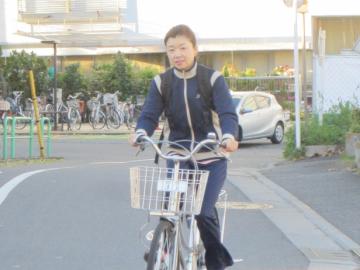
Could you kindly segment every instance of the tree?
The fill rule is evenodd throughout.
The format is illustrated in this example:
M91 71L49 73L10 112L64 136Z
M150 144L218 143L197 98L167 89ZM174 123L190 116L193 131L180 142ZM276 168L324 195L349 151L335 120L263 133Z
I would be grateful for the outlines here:
M64 73L60 74L59 77L59 85L63 90L63 94L62 92L63 97L67 97L69 94L73 95L84 90L85 88L85 83L83 75L80 73L79 69L80 65L78 64L72 64L68 66L65 69Z
M135 69L133 78L134 77L132 86L134 95L138 95L143 96L147 95L147 92L149 88L151 80L155 77L155 75L159 73L159 70L156 69L151 67L146 67L141 69L139 68Z
M2 49L0 45L0 99L6 95L7 95L6 87L6 83L4 77L4 62L2 56Z
M114 62L109 71L105 80L106 90L108 92L112 92L118 91L121 93L122 99L127 99L133 95L133 86L132 82L133 76L132 67L129 61L125 58L123 54L117 53L115 57Z
M91 72L85 77L88 93L93 93L96 91L105 92L108 87L106 85L108 80L109 74L112 68L112 64L101 64L103 65L98 65L94 66Z
M31 97L30 89L30 85L28 79L28 72L30 69L33 70L35 81L35 86L38 94L48 89L49 83L49 79L47 73L47 67L44 59L39 57L34 53L28 54L24 50L20 52L12 51L7 59L6 64L2 64L4 71L4 78L8 85L8 90L15 91L24 91L25 97Z

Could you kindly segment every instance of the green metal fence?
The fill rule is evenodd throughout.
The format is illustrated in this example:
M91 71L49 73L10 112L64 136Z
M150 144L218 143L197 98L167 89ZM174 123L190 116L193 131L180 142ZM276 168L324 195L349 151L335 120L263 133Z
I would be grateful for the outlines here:
M5 117L3 121L3 159L6 160L9 158L8 154L9 144L10 142L10 158L13 159L15 158L16 142L20 139L28 139L28 148L27 157L25 154L24 158L33 158L34 130L35 122L33 118L27 117ZM47 138L46 151L47 157L50 157L51 151L51 123L49 118L45 117L41 117L40 121L40 125L41 129L40 131L43 136ZM29 124L28 131L22 135L17 134L16 129L16 121L25 121ZM47 126L47 134L48 135L44 136L45 132L45 123ZM10 127L10 132L8 131Z

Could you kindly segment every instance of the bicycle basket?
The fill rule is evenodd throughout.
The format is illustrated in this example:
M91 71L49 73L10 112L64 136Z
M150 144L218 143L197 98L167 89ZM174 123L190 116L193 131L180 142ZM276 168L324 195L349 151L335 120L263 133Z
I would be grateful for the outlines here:
M147 167L131 167L130 172L131 204L133 208L153 211L158 212L162 215L179 213L192 214L199 214L201 209L209 172L202 170L195 170L181 169L177 171L171 168Z
M74 99L70 99L66 102L69 108L70 107L77 108L79 107L79 103L78 100Z
M113 94L109 93L105 93L102 97L102 104L106 104L109 105L113 103Z
M99 101L90 99L90 100L87 101L87 106L90 111L94 110L98 106L100 102Z

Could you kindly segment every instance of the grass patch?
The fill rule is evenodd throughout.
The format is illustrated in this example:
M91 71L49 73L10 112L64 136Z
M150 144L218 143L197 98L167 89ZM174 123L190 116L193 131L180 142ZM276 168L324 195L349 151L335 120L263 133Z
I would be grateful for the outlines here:
M41 158L22 159L19 158L15 159L0 160L0 167L13 167L21 165L25 165L42 164L46 164L50 163L64 160L64 158L62 157L49 157L51 158L39 159Z

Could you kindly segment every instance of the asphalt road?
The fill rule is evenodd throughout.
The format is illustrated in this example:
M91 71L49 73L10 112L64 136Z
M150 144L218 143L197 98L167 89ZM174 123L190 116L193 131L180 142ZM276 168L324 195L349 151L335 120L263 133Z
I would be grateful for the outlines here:
M142 256L147 244L140 233L140 229L147 221L147 215L141 211L130 208L129 187L129 167L141 164L151 165L153 154L148 150L137 156L126 140L113 136L83 137L54 137L52 148L52 156L63 157L63 160L43 163L19 164L0 168L0 269L20 269L39 270L48 269L87 270L144 269ZM225 187L233 207L228 211L225 236L225 243L236 260L242 260L229 269L240 269L268 270L311 269L311 261L302 248L298 246L289 233L294 225L285 213L280 211L279 217L283 217L283 224L271 216L278 207L277 202L278 198L267 204L263 198L254 200L252 196L258 192L251 192L255 182L246 171L260 172L269 177L278 179L278 183L297 195L304 196L307 202L314 197L309 191L316 192L310 186L307 190L301 187L301 182L289 183L285 178L291 178L295 169L300 176L303 167L288 169L289 165L282 160L282 146L272 144L265 140L243 144L237 153L232 156L232 162L229 166L229 178ZM26 144L18 143L17 154L26 151ZM142 228L144 233L152 229L156 220ZM357 241L357 233L354 229L352 236ZM270 205L273 209L260 209Z

